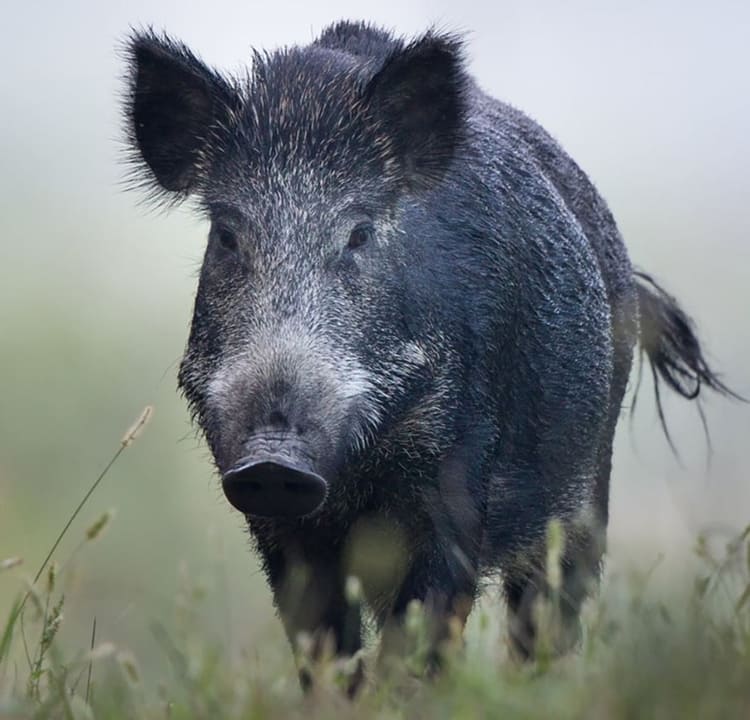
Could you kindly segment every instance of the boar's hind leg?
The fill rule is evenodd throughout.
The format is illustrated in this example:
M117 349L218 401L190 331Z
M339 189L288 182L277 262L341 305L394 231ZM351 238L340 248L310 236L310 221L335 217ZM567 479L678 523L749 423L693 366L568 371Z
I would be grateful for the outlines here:
M579 616L582 603L599 580L604 544L604 529L594 527L569 529L566 536L566 549L561 562L561 581L559 591L550 590L546 575L545 562L541 557L536 563L526 565L524 569L515 569L505 573L504 588L508 611L508 630L511 654L519 660L533 659L541 644L554 655L564 654L576 645L580 637L580 621ZM545 637L540 638L537 625L540 601L550 601L546 609L550 624Z
M580 634L579 612L582 602L599 581L606 539L613 439L632 364L632 350L637 334L635 297L632 289L613 305L614 365L609 397L609 410L596 462L597 466L590 520L586 526L569 524L566 530L566 551L562 560L562 583L559 594L559 632L551 649L559 653L566 652L576 644ZM549 596L544 567L544 553L534 563L505 572L505 594L508 607L511 652L521 660L534 657L538 639L533 607L538 599ZM531 507L536 505L533 498L527 505Z

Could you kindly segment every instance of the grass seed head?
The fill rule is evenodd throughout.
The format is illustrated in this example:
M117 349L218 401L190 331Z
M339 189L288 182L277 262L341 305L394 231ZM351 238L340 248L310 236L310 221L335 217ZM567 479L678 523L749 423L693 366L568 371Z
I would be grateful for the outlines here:
M86 539L90 541L96 539L103 531L107 527L114 516L114 510L108 510L99 517L86 531Z
M56 579L58 571L58 566L56 562L51 562L48 568L47 577L47 585L46 590L49 595L53 593L55 586Z
M129 447L140 434L148 423L153 415L154 409L152 405L147 405L143 410L135 422L134 422L121 439L121 443L124 448Z
M134 685L138 685L140 682L140 674L134 656L130 653L122 650L117 656L117 660L125 675L129 682Z
M115 654L117 650L115 645L110 642L102 642L87 653L84 659L87 661L96 661L110 657Z
M345 596L349 605L356 605L362 602L363 594L362 584L359 578L350 574L346 579L345 590Z
M10 557L0 561L0 572L12 569L22 564L24 560L20 557L16 556L14 557Z
M547 526L547 560L546 565L547 581L550 587L554 590L559 590L561 586L562 576L562 561L565 545L565 539L564 528L558 519L552 519Z

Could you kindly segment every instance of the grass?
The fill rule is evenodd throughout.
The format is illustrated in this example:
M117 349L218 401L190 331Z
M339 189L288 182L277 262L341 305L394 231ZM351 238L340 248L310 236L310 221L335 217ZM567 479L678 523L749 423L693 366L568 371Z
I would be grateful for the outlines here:
M172 671L165 678L144 678L137 657L109 643L97 643L95 617L89 643L73 652L63 652L58 633L66 618L62 579L69 561L59 567L53 560L57 546L109 469L143 429L151 410L147 410L125 435L112 459L81 501L0 629L0 718L144 718L358 718L734 718L750 718L750 526L727 542L706 535L697 538L693 552L699 567L688 589L674 589L667 601L650 590L662 569L657 565L645 574L609 578L602 593L585 607L581 648L560 660L541 652L536 662L522 665L508 659L496 603L481 604L472 615L464 644L452 642L444 670L437 679L424 679L424 619L419 605L412 606L407 626L411 649L387 679L373 674L374 647L363 653L369 676L364 692L352 703L341 692L357 663L324 658L313 663L299 646L298 662L307 664L315 679L312 693L302 696L285 646L249 647L233 653L201 632L205 620L215 611L212 594L189 578L175 601L175 631L156 621L150 628ZM95 543L112 518L106 513L87 527L74 554ZM0 580L22 570L19 558L0 559ZM547 573L554 582L556 560L552 552ZM543 617L555 617L554 608L539 607Z

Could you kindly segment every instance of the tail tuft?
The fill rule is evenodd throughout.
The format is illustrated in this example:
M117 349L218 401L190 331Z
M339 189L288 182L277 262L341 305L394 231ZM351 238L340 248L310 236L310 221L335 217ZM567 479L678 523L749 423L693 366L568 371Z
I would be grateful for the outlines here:
M655 394L659 418L670 446L676 452L666 424L660 394L660 380L664 382L681 396L689 400L698 400L702 388L706 387L722 395L745 400L727 386L707 363L692 320L680 307L674 297L669 294L649 275L639 271L635 271L640 320L640 343L641 363L645 352L654 378ZM698 404L699 412L708 436L702 409Z

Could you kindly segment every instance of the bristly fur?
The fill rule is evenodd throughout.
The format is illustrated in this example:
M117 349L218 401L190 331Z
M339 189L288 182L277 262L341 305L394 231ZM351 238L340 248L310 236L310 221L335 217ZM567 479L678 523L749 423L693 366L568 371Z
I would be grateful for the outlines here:
M379 120L392 142L393 152L408 166L407 175L412 178L415 188L432 186L440 179L456 153L463 145L467 126L468 106L466 95L469 84L464 68L463 43L459 35L439 34L432 31L407 46L397 45L386 57L381 68L365 87L365 99L379 109ZM431 115L439 115L441 119L441 134L426 138L431 147L411 146L420 126L430 122ZM423 81L414 88L415 68L422 75Z
M193 192L201 173L207 166L210 159L206 154L219 145L221 137L227 133L237 107L238 94L235 81L211 69L191 50L184 44L149 26L145 28L133 28L122 44L121 53L126 60L127 74L125 80L125 90L121 103L125 133L125 164L127 169L124 181L128 189L141 191L146 201L156 206L171 208L185 201ZM195 181L185 181L180 186L165 181L165 176L160 177L155 169L145 162L139 134L143 122L137 116L139 104L139 93L143 93L145 84L138 74L143 71L144 58L148 56L187 74L202 75L205 79L206 92L211 94L213 117L203 126L195 129L192 172ZM216 112L220 104L224 106L222 112Z
M665 435L673 451L677 456L677 450L668 429L661 399L660 382L664 382L686 400L700 400L701 387L706 387L722 395L741 400L745 400L729 388L709 365L696 333L694 321L682 310L677 301L646 272L634 271L636 282L640 320L639 339L639 357L642 365L644 352L652 372L658 416ZM707 439L709 439L708 429L702 407L699 402L698 409ZM640 378L640 372L631 411L634 412Z
M708 365L689 318L649 276L634 272L614 218L587 176L546 131L522 113L484 93L466 72L461 38L432 29L411 42L365 23L341 21L310 44L255 54L252 69L242 80L226 80L180 43L150 30L132 33L127 52L130 71L125 113L137 181L155 198L175 203L191 195L211 220L188 344L178 379L225 481L238 467L252 493L261 488L266 502L288 501L313 474L326 488L317 505L283 517L249 497L233 504L246 515L288 634L330 632L337 654L354 654L361 648L361 624L346 599L345 577L360 574L365 596L379 622L401 622L412 600L425 602L440 624L475 598L481 577L501 569L514 650L523 657L534 653L535 597L545 592L545 538L550 520L562 523L565 533L560 609L573 641L580 605L600 573L607 521L613 440L639 336L657 384L657 406L666 432L659 392L661 380L690 400L704 387L734 396ZM398 561L378 579L352 565L358 528L384 524ZM262 486L251 479L259 457L265 467Z
M389 55L403 47L403 40L396 38L394 34L366 22L339 21L325 29L314 44L323 47L341 50L382 64Z
M300 167L327 157L330 170L343 155L343 143L371 155L360 160L381 168L378 172L401 176L401 183L417 189L431 186L445 172L462 144L468 110L462 41L457 35L432 30L408 44L389 33L362 23L338 23L307 48L283 48L271 53L253 52L252 71L242 80L226 77L211 68L182 43L152 29L133 30L123 45L129 71L123 101L126 143L127 187L144 191L147 200L170 208L195 195L199 205L207 185L214 189L210 176L218 158L229 158L234 167L249 183L266 176L272 162L276 171Z

